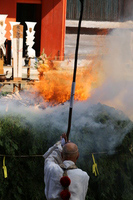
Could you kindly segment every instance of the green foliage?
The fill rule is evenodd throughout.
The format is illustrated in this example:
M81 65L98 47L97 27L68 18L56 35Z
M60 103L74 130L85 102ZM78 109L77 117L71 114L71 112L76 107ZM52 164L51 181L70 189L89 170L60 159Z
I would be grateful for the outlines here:
M44 173L43 169L44 165L44 161L43 157L35 157L31 155L42 155L51 145L55 143L61 134L61 132L50 124L44 124L41 126L35 127L24 118L20 116L10 116L0 117L0 153L2 157L0 157L0 200L8 199L9 200L45 200L44 189ZM102 154L94 154L95 160L97 164L99 172L99 176L95 176L92 172L92 168L93 162L91 152L96 152L97 148L93 144L97 143L96 146L100 147L97 140L93 137L93 131L87 125L80 130L80 137L75 136L74 140L78 142L79 141L81 145L80 149L81 155L77 166L85 170L90 175L90 179L88 191L86 198L86 200L128 200L132 200L133 188L133 130L128 131L121 144L115 149L115 153L109 154L106 153ZM112 119L114 127L120 130L127 127L130 121ZM105 124L110 123L111 117L106 113L96 117L95 122ZM3 166L3 156L5 155L11 155L6 157L5 162L7 168L8 176L5 180L2 167ZM30 157L16 157L14 156L28 155ZM85 141L90 146L86 148L84 147ZM102 139L99 143L102 147ZM107 140L104 135L103 140ZM58 132L58 135L53 133Z
M44 161L42 157L15 157L13 156L30 155L42 154L46 151L47 147L47 141L44 136L46 134L44 131L44 135L36 135L31 124L27 123L23 117L19 117L8 116L0 119L0 154L7 155L11 155L11 157L6 157L5 161L7 166L8 178L5 179L3 175L2 165L3 163L3 157L0 157L0 186L1 184L0 191L0 199L2 200L6 199L11 200L18 200L25 199L38 200L45 199L44 195L43 166Z
M88 158L90 162L88 165L88 171L86 167L86 170L90 176L90 181L88 193L88 199L91 200L112 200L110 199L117 200L119 199L124 200L133 199L133 195L132 197L133 191L133 152L131 151L131 147L133 143L133 130L131 130L125 137L121 145L118 145L120 146L116 148L116 153L114 154L109 155L107 154L103 154L103 156L95 155L95 159L98 166L99 174L98 176L94 176L92 173L91 167L93 163L91 157L88 157Z
M1 91L0 93L0 97L5 96L8 94L11 94L11 92L9 92Z

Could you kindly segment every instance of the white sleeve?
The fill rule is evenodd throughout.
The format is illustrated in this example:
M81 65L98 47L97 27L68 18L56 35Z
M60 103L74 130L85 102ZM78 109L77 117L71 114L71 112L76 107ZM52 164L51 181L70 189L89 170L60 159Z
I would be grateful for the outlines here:
M53 169L57 169L59 166L57 165L62 163L61 154L62 148L60 142L57 142L55 145L48 149L48 151L42 156L45 158L44 165L44 174L45 190L45 194L47 199L49 196L50 184L51 174L53 170Z
M62 149L61 142L60 141L55 144L50 148L48 150L43 156L45 159L45 166L47 162L52 162L58 164L62 163L61 153Z

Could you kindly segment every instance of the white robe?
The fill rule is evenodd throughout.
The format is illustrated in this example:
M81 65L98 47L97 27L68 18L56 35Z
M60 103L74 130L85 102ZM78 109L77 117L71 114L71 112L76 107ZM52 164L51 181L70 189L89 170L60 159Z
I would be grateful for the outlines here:
M63 189L63 188L60 183L60 179L63 175L63 171L61 167L57 164L61 164L62 163L61 159L61 154L59 153L63 150L62 149L60 142L58 142L52 147L44 154L45 161L44 168L44 175L45 189L45 193L47 200L60 200L60 193ZM80 169L77 168L77 169L68 170L67 172L68 176L71 180L71 183L69 187L69 190L71 194L70 200L85 200L86 193L87 193L89 177L88 174ZM68 160L67 160L63 162L64 163L66 167L68 167L74 164L72 161Z

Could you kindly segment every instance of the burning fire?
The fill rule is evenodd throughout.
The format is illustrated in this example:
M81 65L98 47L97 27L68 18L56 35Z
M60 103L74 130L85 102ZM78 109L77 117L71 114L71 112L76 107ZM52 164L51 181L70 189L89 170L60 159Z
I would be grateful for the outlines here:
M70 100L71 89L73 74L73 68L71 67L57 67L59 68L55 68L48 70L50 71L44 71L44 75L39 76L40 81L35 83L34 89L44 98L45 102L49 102L52 105L54 105L66 102L66 101ZM95 59L95 61L90 63L91 64L85 63L84 62L84 66L80 67L77 68L76 84L75 93L75 100L81 100L79 101L87 100L91 95L91 93L92 89L97 87L101 84L103 79L103 75L101 74L100 73L102 68L101 63L101 62Z

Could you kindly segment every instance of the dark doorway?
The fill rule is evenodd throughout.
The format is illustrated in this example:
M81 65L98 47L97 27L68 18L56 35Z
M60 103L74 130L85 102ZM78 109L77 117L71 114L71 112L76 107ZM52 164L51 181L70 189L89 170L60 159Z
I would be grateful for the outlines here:
M20 22L24 27L24 32L23 49L23 56L25 56L26 40L26 33L27 27L25 23L25 21L36 22L38 23L36 24L34 29L35 31L35 37L34 41L35 43L33 47L33 48L36 52L36 54L37 58L40 54L40 44L41 28L41 4L31 4L17 3L17 14L16 21Z

